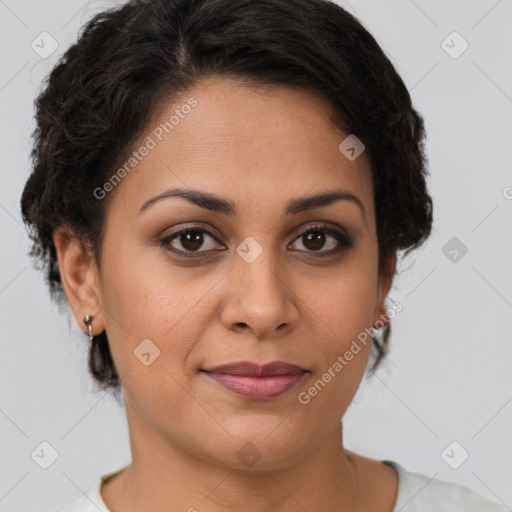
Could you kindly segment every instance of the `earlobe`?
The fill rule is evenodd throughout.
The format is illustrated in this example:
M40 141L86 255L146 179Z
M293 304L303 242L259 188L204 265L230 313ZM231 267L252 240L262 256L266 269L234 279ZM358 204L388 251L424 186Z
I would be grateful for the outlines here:
M69 228L59 228L54 232L53 239L57 254L59 271L64 291L76 321L82 331L88 332L83 320L86 313L94 318L94 330L98 333L104 331L104 324L103 320L97 269L93 255L84 249L79 238Z

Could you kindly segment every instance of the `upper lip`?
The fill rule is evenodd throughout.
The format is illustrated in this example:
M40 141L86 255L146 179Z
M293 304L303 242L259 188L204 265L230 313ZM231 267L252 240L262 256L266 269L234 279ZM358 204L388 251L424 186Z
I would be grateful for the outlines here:
M208 368L202 370L211 373L250 376L257 376L290 375L300 375L308 370L296 365L279 361L272 362L262 365L248 361L240 361L210 368Z

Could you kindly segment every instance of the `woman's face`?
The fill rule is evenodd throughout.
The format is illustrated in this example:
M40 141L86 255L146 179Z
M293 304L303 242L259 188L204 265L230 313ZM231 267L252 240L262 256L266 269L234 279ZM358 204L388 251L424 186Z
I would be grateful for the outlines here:
M115 365L122 380L132 439L153 437L205 459L241 468L251 456L258 458L257 467L269 469L287 465L319 447L337 428L360 383L371 347L357 339L380 318L391 279L378 275L378 254L370 161L366 155L338 149L348 135L331 125L329 105L315 95L283 87L252 89L233 79L216 77L204 80L177 102L166 104L133 149L138 153L110 194L100 272L92 287L98 303L75 303L73 308L78 322L85 313L94 313L94 334L106 329ZM279 361L299 366L306 371L294 376L213 378L203 370L240 361L262 364ZM351 194L344 199L303 201L321 193ZM155 199L175 188L193 196L193 200L171 195ZM189 232L171 238L185 228Z

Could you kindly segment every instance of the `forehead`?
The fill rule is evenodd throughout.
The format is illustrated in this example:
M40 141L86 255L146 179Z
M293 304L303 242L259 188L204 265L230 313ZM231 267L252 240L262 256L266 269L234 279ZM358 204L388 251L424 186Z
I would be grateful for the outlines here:
M288 202L290 198L331 188L346 188L359 197L369 213L373 212L373 190L370 161L364 151L356 160L350 161L338 148L348 135L331 122L332 108L324 98L310 91L282 86L263 86L247 85L234 78L212 77L200 81L190 90L171 101L165 99L133 148L139 155L138 161L124 166L129 170L116 192L124 197L125 213L131 215L150 197L173 187L207 190L242 204L247 201L272 204Z

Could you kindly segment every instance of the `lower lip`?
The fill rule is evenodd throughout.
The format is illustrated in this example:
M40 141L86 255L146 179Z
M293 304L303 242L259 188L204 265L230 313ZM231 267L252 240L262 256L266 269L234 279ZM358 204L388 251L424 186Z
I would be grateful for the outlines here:
M295 387L307 372L297 375L278 375L262 377L257 377L203 372L205 375L231 391L246 398L259 400L275 398L289 391Z

